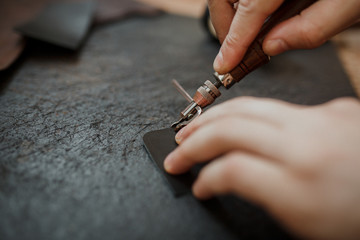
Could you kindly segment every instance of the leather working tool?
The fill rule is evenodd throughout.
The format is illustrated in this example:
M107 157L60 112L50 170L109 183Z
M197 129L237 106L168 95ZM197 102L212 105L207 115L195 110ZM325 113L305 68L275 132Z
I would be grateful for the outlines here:
M243 59L240 64L228 73L221 75L216 72L214 73L215 81L213 83L207 79L204 84L198 88L193 98L174 80L172 81L177 89L190 103L180 114L180 119L172 124L171 126L176 132L189 123L202 113L202 109L213 103L221 94L219 87L223 86L228 89L241 80L249 73L270 61L270 57L263 52L262 45L266 35L275 25L296 15L312 4L317 0L285 0L278 10L273 13L265 22L262 28L257 36L250 46Z

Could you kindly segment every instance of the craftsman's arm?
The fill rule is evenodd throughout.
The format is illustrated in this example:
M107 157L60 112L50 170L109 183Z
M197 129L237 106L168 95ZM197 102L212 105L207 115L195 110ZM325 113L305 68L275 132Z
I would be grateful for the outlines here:
M357 21L360 17L360 0L322 0L315 3L298 15L282 23L270 31L263 43L263 48L266 54L272 56L290 49L305 48L312 48L320 45L331 37ZM211 18L219 39L222 44L220 51L214 62L214 69L221 74L227 73L239 64L252 41L255 39L266 18L278 8L283 2L283 0L242 0L238 1L234 0L208 0ZM231 2L237 2L237 10L235 10Z

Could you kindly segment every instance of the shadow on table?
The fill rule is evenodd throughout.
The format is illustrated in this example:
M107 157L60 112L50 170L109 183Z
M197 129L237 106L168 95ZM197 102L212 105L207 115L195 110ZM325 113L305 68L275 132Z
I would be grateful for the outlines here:
M33 58L42 61L60 61L65 62L70 64L74 64L78 62L80 52L82 47L77 51L71 50L61 47L44 42L37 40L28 39L27 42L25 51L22 54L10 67L0 72L0 94L3 94L6 90L14 77L18 71L29 58Z
M206 201L200 202L200 205L206 209L211 216L239 239L296 239L288 233L274 220L264 211L256 206L234 196L225 196L223 197L213 198Z

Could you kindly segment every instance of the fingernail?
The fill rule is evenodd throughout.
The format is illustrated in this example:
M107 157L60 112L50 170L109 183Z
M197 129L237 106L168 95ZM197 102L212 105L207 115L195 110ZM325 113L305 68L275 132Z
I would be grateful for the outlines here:
M219 71L221 68L223 64L223 55L221 49L220 50L214 61L214 62L213 66L215 71Z
M164 161L164 168L167 172L171 172L171 171L173 168L173 157L172 155L174 154L170 153L166 158Z
M288 50L289 50L289 48L287 44L281 39L273 39L275 40L270 40L266 42L266 44L265 48L268 54L269 53L271 55L276 55Z
M185 127L181 129L180 129L175 136L175 141L179 144L181 143L183 139L183 135Z

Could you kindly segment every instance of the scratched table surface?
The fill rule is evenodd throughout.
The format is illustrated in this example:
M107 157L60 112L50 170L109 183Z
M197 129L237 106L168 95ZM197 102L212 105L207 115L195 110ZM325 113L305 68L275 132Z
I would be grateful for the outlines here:
M211 79L212 62L219 46L209 40L196 19L166 15L152 19L134 19L94 29L82 49L76 54L46 45L33 43L16 66L1 75L0 118L0 239L272 239L291 238L264 212L243 200L234 198L230 196L203 203L188 195L176 199L143 147L142 137L146 132L167 127L176 119L186 103L169 82L175 77L191 94L205 79ZM278 98L301 104L318 104L337 97L354 95L331 44L311 51L294 51L274 58L271 63L255 72L229 91L224 91L219 102L236 96L247 95ZM233 204L222 204L225 200Z

